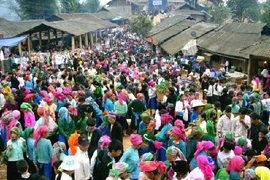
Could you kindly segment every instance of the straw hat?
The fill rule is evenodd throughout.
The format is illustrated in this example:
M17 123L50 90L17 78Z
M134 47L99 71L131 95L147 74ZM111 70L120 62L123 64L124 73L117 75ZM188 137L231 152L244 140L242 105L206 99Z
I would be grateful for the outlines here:
M194 100L192 103L192 108L203 106L205 106L205 104L203 104L201 100Z
M61 169L68 171L72 171L78 169L80 167L77 161L74 156L66 156L60 166Z

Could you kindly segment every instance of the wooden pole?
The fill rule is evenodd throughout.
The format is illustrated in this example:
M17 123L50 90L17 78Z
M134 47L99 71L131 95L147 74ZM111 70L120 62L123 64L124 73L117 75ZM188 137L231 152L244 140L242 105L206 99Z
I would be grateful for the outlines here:
M58 40L57 33L57 29L55 29L55 40L57 46L58 44Z
M75 38L72 34L71 41L71 42L72 50L76 49L75 48Z
M30 57L31 49L31 42L30 35L27 40L28 50L29 55Z
M79 44L80 50L82 47L82 37L83 36L79 35Z
M48 30L48 46L50 47L50 30ZM49 48L49 49L50 49L51 48Z
M42 46L42 32L40 30L39 35L39 45L41 49Z
M85 40L85 46L88 46L89 45L88 38L88 33L86 33L84 34Z
M91 48L95 47L94 46L93 37L93 32L90 32L90 36Z
M22 56L22 47L21 43L18 44L19 56Z
M98 31L100 32L100 41L102 44L102 30Z
M29 37L30 37L30 49L32 52L33 49L32 38L31 33Z
M98 38L98 34L97 30L95 31L96 35L95 41L97 42L95 42L97 45Z

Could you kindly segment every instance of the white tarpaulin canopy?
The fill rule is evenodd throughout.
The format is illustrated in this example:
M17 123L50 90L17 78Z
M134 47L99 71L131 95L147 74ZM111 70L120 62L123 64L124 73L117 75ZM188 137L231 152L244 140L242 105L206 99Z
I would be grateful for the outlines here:
M185 55L193 56L197 54L198 51L197 46L196 40L190 40L182 49L182 53Z

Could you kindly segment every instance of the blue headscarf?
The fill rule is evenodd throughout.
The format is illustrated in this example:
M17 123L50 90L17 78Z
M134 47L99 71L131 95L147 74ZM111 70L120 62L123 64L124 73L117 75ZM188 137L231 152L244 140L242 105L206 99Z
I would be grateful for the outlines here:
M71 117L70 116L67 108L65 107L61 107L59 110L59 111L58 115L60 119L65 119L68 124L71 120Z

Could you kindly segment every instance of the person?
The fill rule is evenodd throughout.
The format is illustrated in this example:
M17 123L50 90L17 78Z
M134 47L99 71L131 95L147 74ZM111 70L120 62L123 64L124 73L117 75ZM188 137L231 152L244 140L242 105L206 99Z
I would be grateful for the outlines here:
M188 126L188 110L189 106L188 101L185 100L186 96L184 94L180 94L177 99L179 99L176 103L175 107L176 119L184 120L182 121L184 122L186 129Z
M199 113L200 113L204 105L200 100L193 100L192 102L192 106L193 110L190 117L190 122L192 122L199 117Z
M27 149L27 154L28 156L26 160L29 166L29 172L32 173L36 173L36 171L33 161L34 142L35 141L34 138L34 128L30 127L29 127L25 129L23 133L23 137L26 141Z
M217 130L221 137L224 137L226 133L226 132L231 131L232 120L234 117L234 116L231 112L231 107L229 106L227 106L225 110L225 114L222 116L220 118L218 122Z
M229 162L228 160L232 159L235 155L234 151L233 150L235 149L235 145L231 142L229 141L225 141L222 147L218 153L217 158L217 162L218 168L222 169L222 168L226 167Z
M59 161L59 160L63 161L63 159L67 156L64 153L65 149L66 151L66 147L65 143L61 142L57 141L59 142L54 143L53 146L54 151L52 157L52 165L53 165L55 161Z
M87 136L82 134L78 138L78 146L77 151L75 155L76 160L77 160L80 167L79 168L75 170L75 176L74 174L75 180L86 180L91 178L90 169L90 162L88 154L89 143L90 143Z
M109 173L109 176L105 179L108 180L118 180L125 179L127 176L128 164L124 162L120 162L113 164L112 168Z
M126 101L126 95L122 92L121 91L118 95L118 101L117 101L114 103L115 107L115 112L117 115L117 120L121 125L123 129L123 134L126 135L126 115L128 111L128 109Z
M108 118L109 126L108 124L109 130L109 136L113 139L117 139L122 142L123 142L122 128L120 124L116 121L116 114L112 113L110 113L108 114Z
M28 103L25 102L21 104L20 107L22 111L24 114L24 120L25 122L24 127L34 127L36 122L35 117L35 116L32 110L32 106Z
M196 159L198 166L199 167L197 167L191 171L189 175L192 180L198 179L213 180L214 180L214 172L213 174L214 167L210 162L209 164L208 158L205 156L198 156Z
M265 124L260 120L259 115L255 112L253 112L249 115L251 119L251 124L252 122L249 136L249 139L256 139L258 136L260 129L265 128L266 128Z
M181 131L180 128L176 127L173 127L171 131L173 133L171 134L172 138L170 138L168 142L168 146L174 146L178 148L182 151L185 156L186 154L186 145L185 140L183 134L184 132Z
M76 158L73 156L66 156L60 166L61 171L59 172L61 173L57 174L55 180L73 180L72 175L74 172L76 170L81 167L80 166L79 163L78 163Z
M122 153L123 146L121 141L120 141L116 139L112 139L112 140L109 146L109 152L105 154L104 155L101 160L100 165L98 169L99 169L101 173L100 172L100 177L98 179L102 180L106 180L107 176L108 177L110 169L112 169L112 164L116 163L115 162L115 158L120 156Z
M175 173L173 179L171 180L190 180L189 171L189 166L187 162L183 160L177 160L179 161L174 161L174 163L172 163L172 168Z
M161 161L143 161L145 162L140 162L139 166L142 172L147 176L148 180L159 180L164 173L165 173L166 169L166 165Z
M247 114L247 109L245 108L240 108L239 112L239 116L233 119L231 128L231 132L234 133L235 137L237 138L241 136L246 137L247 139L248 135L248 130L249 130L251 126L251 122L250 118Z
M229 163L226 168L226 170L229 174L229 180L240 180L241 178L240 174L243 169L245 165L245 162L241 156L234 156L229 162Z
M262 166L257 167L255 170L255 174L258 175L256 176L260 178L260 180L268 180L270 177L270 172L269 168Z
M10 135L11 139L7 142L7 148L6 155L8 159L7 160L7 180L14 180L19 178L20 176L20 175L16 169L16 165L17 161L25 159L23 157L23 155L26 150L26 142L22 137L21 139L20 134L21 134L19 128L15 127L13 127L10 131Z
M255 151L257 155L261 154L261 153L264 149L268 143L267 138L265 137L268 132L269 131L265 128L262 128L259 130L258 137L252 140L252 149L255 150Z
M60 170L59 168L63 161L59 160L58 160L54 162L53 165L54 174L57 175L61 172L61 168ZM55 178L54 177L54 179L55 179Z
M33 161L37 172L39 172L39 175L43 175L48 178L51 179L51 169L52 171L51 164L53 152L53 148L51 143L47 138L49 134L49 131L47 126L40 126L35 130L34 135L35 140L34 145L34 152Z
M27 161L23 160L20 160L16 162L16 166L17 170L21 175L21 177L17 179L20 180L32 180L40 178L40 176L36 174L33 174L29 173L29 164L28 166Z

